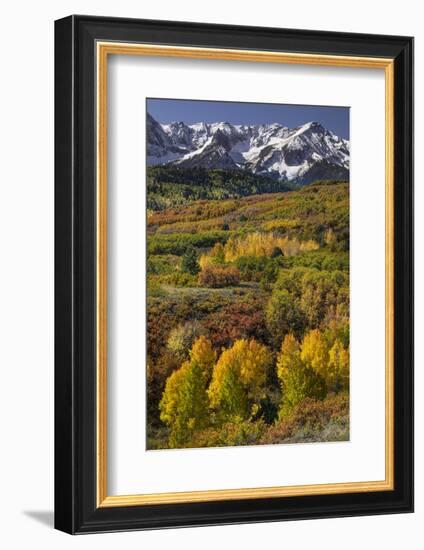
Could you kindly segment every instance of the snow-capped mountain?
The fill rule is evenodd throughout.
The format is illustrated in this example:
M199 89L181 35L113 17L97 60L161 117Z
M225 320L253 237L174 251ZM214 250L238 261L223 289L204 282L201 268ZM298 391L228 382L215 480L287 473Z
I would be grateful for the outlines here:
M294 181L298 183L308 183L317 179L349 179L349 142L335 135L317 122L311 122L292 129L277 123L256 125L233 125L227 122L222 122L209 124L202 122L188 125L181 121L162 125L147 113L147 165L167 164L187 168L202 167L208 169L246 169L255 174L269 175L283 181Z

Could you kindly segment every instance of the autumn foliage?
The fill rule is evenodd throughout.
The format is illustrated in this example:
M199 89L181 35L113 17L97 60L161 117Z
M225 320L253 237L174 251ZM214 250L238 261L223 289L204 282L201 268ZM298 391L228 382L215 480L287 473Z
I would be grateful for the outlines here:
M209 381L216 355L209 341L203 336L196 340L190 353L190 358L178 370L174 371L168 379L160 405L161 414L160 418L163 422L171 427L169 442L169 447L178 447L185 444L194 431L206 426L208 417L206 388Z
M237 268L232 266L226 267L218 265L205 265L199 274L199 283L204 286L214 288L218 288L237 285L240 281L240 273Z
M238 339L218 357L209 340L203 335L195 340L189 354L189 359L168 377L160 406L161 420L170 427L168 447L195 446L206 446L224 444L245 444L252 439L262 437L266 430L266 426L261 418L261 405L266 396L267 384L273 364L273 355L267 347L253 339ZM326 407L319 409L309 404L323 401L331 389L346 390L348 351L337 340L331 345L318 330L308 332L301 344L292 334L287 334L277 355L275 367L281 390L278 431L281 437L293 424L280 424L284 419L299 417L299 406L307 404L310 410L328 411Z
M275 248L281 250L284 255L288 256L295 255L301 252L316 250L319 248L319 244L313 240L301 241L297 239L279 235L272 232L253 232L241 237L233 237L227 241L224 248L225 260L229 262L236 260L240 257L245 256L266 256L271 257L275 252Z
M298 403L289 415L282 417L273 425L264 431L259 443L264 444L287 443L322 441L342 441L349 438L349 398L347 392L331 396L324 400L315 400L308 397Z
M195 201L187 197L184 181L176 169L180 194L171 194L172 182L157 181L147 224L147 449L157 449L346 440L349 434L349 237L348 184L337 182L312 184L296 190L253 196L212 199L214 188ZM164 199L165 186L169 193Z
M267 370L271 363L271 355L268 349L254 340L242 340L236 340L231 348L223 351L213 371L212 380L208 392L211 408L217 410L220 415L227 419L248 419L256 409L257 405L264 396Z

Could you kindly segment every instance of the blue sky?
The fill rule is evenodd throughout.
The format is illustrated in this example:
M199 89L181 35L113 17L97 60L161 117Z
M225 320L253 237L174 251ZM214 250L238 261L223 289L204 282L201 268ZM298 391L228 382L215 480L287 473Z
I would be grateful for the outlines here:
M182 121L188 124L199 122L228 122L234 124L253 124L272 123L276 122L292 128L311 121L319 122L326 128L342 138L349 139L349 107L338 107L299 105L231 102L191 100L158 99L147 99L147 111L159 122L164 124L176 121Z

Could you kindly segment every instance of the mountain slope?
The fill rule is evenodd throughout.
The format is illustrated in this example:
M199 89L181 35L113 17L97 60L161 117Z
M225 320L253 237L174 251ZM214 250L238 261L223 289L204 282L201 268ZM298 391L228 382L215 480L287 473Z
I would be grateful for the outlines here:
M150 166L147 170L147 207L153 211L161 210L168 207L186 204L196 200L217 200L234 199L251 195L258 195L288 191L293 189L293 185L288 182L284 182L268 176L254 174L245 170L237 169L226 170L220 169L208 169L200 167L187 168L168 164L157 166Z
M233 125L227 122L209 124L202 122L190 125L180 122L164 125L160 124L148 114L147 127L147 162L149 166L162 165L166 164L189 169L195 168L232 170L241 169L247 170L253 174L270 176L281 181L289 181L299 184L305 184L318 179L349 179L349 142L335 135L317 122L310 122L293 129L288 128L280 124L242 125Z

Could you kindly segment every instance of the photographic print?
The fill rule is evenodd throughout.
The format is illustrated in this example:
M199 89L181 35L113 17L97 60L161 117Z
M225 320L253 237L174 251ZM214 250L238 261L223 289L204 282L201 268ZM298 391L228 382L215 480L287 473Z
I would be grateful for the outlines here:
M413 512L413 45L412 37L71 15L55 22L55 528L73 534Z
M151 98L146 100L147 270L147 450L349 441L349 170L350 152L348 107L272 104Z

